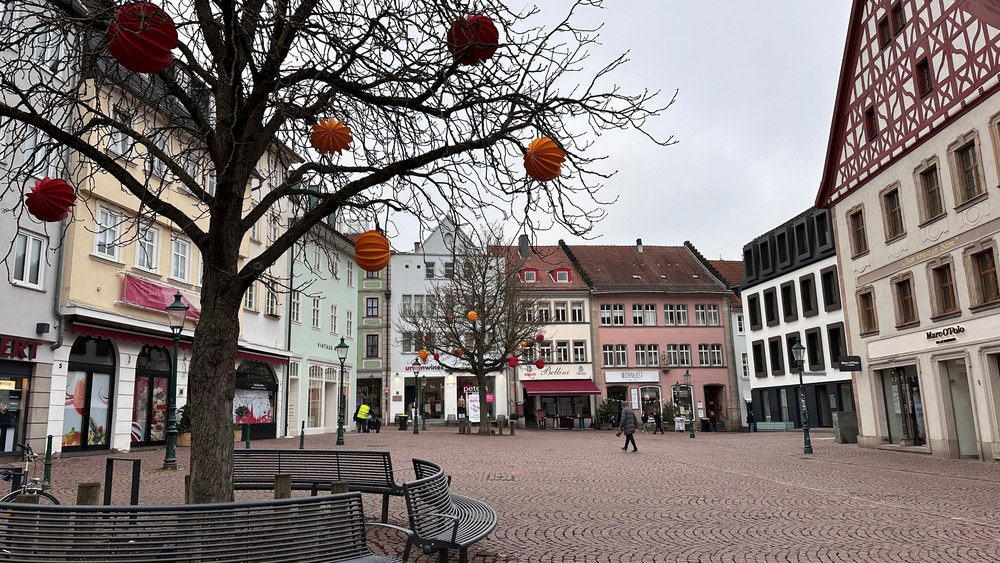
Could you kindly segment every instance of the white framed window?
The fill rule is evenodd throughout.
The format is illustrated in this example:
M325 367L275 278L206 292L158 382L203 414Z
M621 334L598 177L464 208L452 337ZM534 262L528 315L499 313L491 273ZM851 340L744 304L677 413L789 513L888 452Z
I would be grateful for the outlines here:
M209 161L205 168L202 181L203 187L208 194L214 196L216 192L217 181L216 180L216 172L210 161Z
M624 304L614 304L612 308L612 324L615 326L625 326Z
M450 279L454 277L454 273L455 269L454 266L454 262L444 262L444 277Z
M707 366L711 364L709 349L709 345L705 344L698 344L699 364L703 366Z
M744 352L741 356L742 364L742 379L748 380L750 375L749 366L749 358L748 353Z
M707 314L705 305L700 304L695 306L695 314L696 326L707 326Z
M676 312L675 305L671 304L664 304L664 322L665 326L674 326L676 323Z
M712 344L710 349L711 355L711 364L714 366L723 366L723 359L722 344Z
M646 367L647 351L647 346L644 344L634 344L635 352L635 365L638 367Z
M35 128L31 129L22 146L22 153L25 159L25 163L29 164L32 175L38 178L47 177L60 177L56 164L55 151L50 138L46 133Z
M533 283L537 281L537 271L533 270L524 270L522 273L522 278L524 282L529 283Z
M136 248L136 267L152 272L157 271L157 261L158 253L157 249L158 229L154 226L148 226L140 230L137 237Z
M615 361L618 366L626 367L628 365L627 360L627 346L624 344L615 345Z
M710 326L719 326L720 324L719 305L707 305L707 324Z
M585 341L573 341L573 361L576 363L586 363L586 345Z
M744 316L740 313L737 317L737 330L738 334L745 334Z
M176 280L187 282L188 277L188 272L190 255L190 244L186 241L180 239L176 239L172 241L170 277Z
M571 302L571 322L584 322L584 304L581 302Z
M340 259L339 255L333 256L330 261L330 269L334 279L340 279Z
M414 353L414 332L403 332L401 338L401 348L403 353Z
M688 366L692 365L692 361L691 344L682 344L678 346L679 364L680 365Z
M688 326L688 309L687 305L676 305L676 326Z
M610 304L601 304L600 307L600 324L603 326L611 326L612 322L612 309Z
M117 127L112 127L110 137L108 143L108 148L112 153L122 156L126 155L128 150L130 137ZM125 127L132 128L132 117L125 112L117 108L112 111L112 120L120 124Z
M645 304L644 307L644 322L645 326L656 326L656 306L653 304Z
M204 265L204 257L202 253L199 253L198 270L198 279L197 286L203 286L205 268Z
M667 366L675 366L680 365L679 356L679 346L676 344L668 344L667 347L665 361Z
M318 297L312 297L312 328L317 329L321 329L321 299Z
M280 218L275 214L270 214L268 221L268 244L273 245L279 237L280 233Z
M250 311L257 311L257 292L256 290L257 284L256 280L250 284L245 292L244 299L244 308Z
M534 321L534 307L529 306L524 309L524 321L530 323Z
M539 358L546 362L552 362L552 353L551 349L552 343L549 341L544 341L539 344Z
M567 283L570 281L569 272L566 270L557 270L555 273L555 281L558 283Z
M50 73L57 74L62 63L63 51L63 39L58 31L54 30L49 30L36 35L34 60L44 62L44 66Z
M164 162L151 151L147 150L147 155L145 169L152 175L165 180L167 175L167 168ZM153 132L148 135L153 146L169 156L168 143L161 129Z
M550 320L550 312L549 305L546 301L545 303L539 303L537 314L537 318L539 322L544 323L548 323Z
M279 304L277 292L272 282L265 283L266 293L265 297L266 301L265 310L265 314L270 316L279 317Z
M435 262L424 262L425 274L425 279L433 279L435 276Z
M632 304L633 326L643 326L644 317L643 312L643 305L639 304Z
M424 295L413 295L413 305L414 311L418 314L422 314L424 310Z
M349 336L353 334L353 311L349 309L346 312L346 334Z
M659 366L659 348L658 344L648 344L647 347L647 366Z
M123 219L121 215L105 207L102 207L98 210L95 237L95 254L114 261L119 261L120 249L118 243L119 233L119 229Z
M346 282L348 287L353 288L354 286L355 271L354 270L354 262L348 259L347 264L347 278Z
M256 221L250 225L249 235L250 239L255 242L260 242L260 234L259 221ZM250 199L250 209L254 209L259 203Z
M555 361L561 363L567 363L570 361L569 342L567 341L561 341L556 343L556 357Z
M615 365L614 356L614 345L602 345L603 367L612 367Z
M296 323L301 323L301 292L293 290L290 295L290 321Z
M22 232L16 235L13 275L12 281L17 285L41 288L43 281L42 259L45 241L39 237Z
M554 322L564 323L567 322L567 302L555 302L554 305Z
M338 331L338 304L331 304L330 309L330 329L331 333L336 334Z

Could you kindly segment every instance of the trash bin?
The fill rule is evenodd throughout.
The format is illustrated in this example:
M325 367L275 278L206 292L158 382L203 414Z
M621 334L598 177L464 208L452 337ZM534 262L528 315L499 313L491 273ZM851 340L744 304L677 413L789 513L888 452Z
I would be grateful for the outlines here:
M408 425L408 415L398 414L400 415L396 415L396 421L398 424L399 430L406 430Z

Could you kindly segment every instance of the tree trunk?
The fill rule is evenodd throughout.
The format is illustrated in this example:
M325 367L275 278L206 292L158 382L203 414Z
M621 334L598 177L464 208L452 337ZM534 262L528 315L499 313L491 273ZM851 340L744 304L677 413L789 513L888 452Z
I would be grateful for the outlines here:
M480 374L476 374L479 392L480 406L480 423L479 434L488 436L491 435L491 418L490 416L492 404L487 402L486 397L489 391L487 388L487 379L486 374Z

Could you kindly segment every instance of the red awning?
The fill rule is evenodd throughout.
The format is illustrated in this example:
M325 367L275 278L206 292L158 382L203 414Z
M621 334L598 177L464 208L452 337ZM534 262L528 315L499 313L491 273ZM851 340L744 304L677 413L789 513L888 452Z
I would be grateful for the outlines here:
M557 380L523 381L521 382L526 391L528 396L562 396L585 395L601 395L601 391L597 387L593 381L588 379L572 379L570 380Z
M122 289L122 303L153 311L165 313L165 308L174 302L174 294L180 291L171 287L163 286L126 274ZM191 303L186 296L181 295L181 301L189 308L185 316L197 323L200 318L200 310Z

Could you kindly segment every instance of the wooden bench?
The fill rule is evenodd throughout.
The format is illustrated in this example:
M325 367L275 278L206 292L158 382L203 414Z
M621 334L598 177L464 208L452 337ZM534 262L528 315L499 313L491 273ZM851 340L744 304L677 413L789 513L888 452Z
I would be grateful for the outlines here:
M292 490L309 490L314 497L321 488L328 491L332 482L347 482L349 490L382 495L382 523L387 522L389 495L403 496L403 487L394 481L391 459L389 452L333 450L263 449L235 449L234 454L233 481L236 490L273 490L275 474L290 474Z
M451 493L449 485L450 480L439 465L429 461L413 458L413 465L417 480L403 484L410 526L413 535L409 538L402 559L408 559L411 546L416 545L428 554L438 551L441 563L448 561L448 549L460 549L460 563L468 562L468 547L489 534L496 527L497 519L495 511L485 503L471 498Z
M154 562L273 563L325 562L402 563L400 559L374 554L367 546L366 526L384 526L401 532L410 538L413 533L400 527L375 523L366 524L360 492L334 495L233 503L144 506L76 506L66 505L0 504L0 560L15 563L120 561L134 563Z
M756 431L790 431L794 430L794 422L788 421L781 421L777 422L755 422Z

